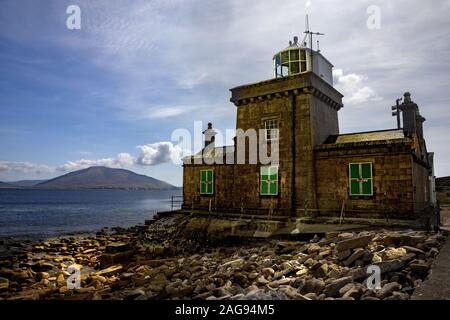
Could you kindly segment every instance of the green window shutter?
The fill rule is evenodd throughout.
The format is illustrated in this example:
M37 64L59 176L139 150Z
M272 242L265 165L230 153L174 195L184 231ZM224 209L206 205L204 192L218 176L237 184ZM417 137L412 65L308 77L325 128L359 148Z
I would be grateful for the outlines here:
M261 180L261 195L268 195L269 193L269 185L268 181Z
M260 170L260 191L261 195L277 195L278 193L278 167L261 167Z
M361 166L362 185L362 193L365 195L371 195L373 194L372 185L372 164L370 163L362 163Z
M359 164L350 164L350 178L353 179L359 179Z
M360 195L360 186L359 182L355 179L352 179L350 183L351 184L350 189L351 195Z
M213 194L214 184L213 170L208 170L207 173L207 193L209 194Z
M361 168L362 178L366 179L370 179L372 178L371 165L370 163L363 163L362 165L361 163Z
M200 170L200 194L213 194L214 190L214 177L213 170Z
M373 191L372 193L372 184L371 180L367 181L366 181L362 183L363 188L362 188L363 190L362 191L363 195L372 195Z
M200 192L201 194L205 194L206 192L206 171L202 170L200 172Z
M373 187L372 180L373 182L372 173L372 163L350 163L349 166L349 181L350 195L355 196L369 196L373 195Z

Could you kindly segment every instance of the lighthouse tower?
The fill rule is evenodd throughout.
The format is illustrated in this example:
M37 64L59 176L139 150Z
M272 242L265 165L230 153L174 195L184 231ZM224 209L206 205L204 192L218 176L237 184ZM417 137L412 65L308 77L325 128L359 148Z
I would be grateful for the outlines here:
M298 41L298 37L294 37L293 41L289 41L289 46L281 51L280 51L273 56L273 66L275 79L276 78L300 74L308 72L313 72L327 82L328 84L333 85L333 81L332 72L333 66L320 52L320 50L315 51L307 47L305 43L301 44Z

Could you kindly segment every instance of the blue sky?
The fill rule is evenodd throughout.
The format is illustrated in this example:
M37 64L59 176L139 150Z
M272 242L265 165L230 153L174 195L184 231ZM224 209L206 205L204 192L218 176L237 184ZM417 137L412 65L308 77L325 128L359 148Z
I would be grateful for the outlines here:
M336 1L328 0L304 1L298 0L272 1L231 0L227 1L163 0L151 1L1 0L0 9L0 180L44 179L94 164L103 164L126 168L180 185L182 181L182 168L170 161L178 156L179 149L170 142L173 129L182 128L193 130L193 121L213 122L215 127L224 130L235 126L235 107L229 102L230 94L228 89L242 84L272 78L272 54L285 47L290 39L304 30L304 15L310 13L312 28L327 35L321 38L322 53L335 64L335 85L345 96L345 108L339 113L341 133L393 128L396 120L390 116L390 105L406 91L410 91L427 119L425 130L429 151L436 152L436 175L450 175L450 152L447 147L450 134L448 105L449 101L450 21L445 14L450 10L450 1L436 0L432 6L422 1ZM74 4L81 8L81 30L68 30L66 26L66 7ZM376 4L381 10L381 30L369 30L366 25L367 7Z

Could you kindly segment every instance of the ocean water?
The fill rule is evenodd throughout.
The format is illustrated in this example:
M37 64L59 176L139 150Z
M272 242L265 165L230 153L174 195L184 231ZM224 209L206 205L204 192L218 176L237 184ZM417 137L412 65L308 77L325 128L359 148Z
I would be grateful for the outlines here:
M171 209L171 196L181 196L182 190L161 191L157 190L49 190L27 189L0 189L0 238L10 237L23 238L46 238L58 236L95 232L103 227L113 227L118 226L127 227L139 224L143 224L145 219L149 219L159 211L167 211Z

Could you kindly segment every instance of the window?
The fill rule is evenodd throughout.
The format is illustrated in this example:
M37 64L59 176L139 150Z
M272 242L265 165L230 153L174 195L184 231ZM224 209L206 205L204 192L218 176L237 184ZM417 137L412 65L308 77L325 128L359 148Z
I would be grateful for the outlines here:
M278 120L276 119L269 119L264 121L265 133L265 137L267 141L276 140L277 140L279 136L278 133L279 133Z
M372 167L372 163L349 163L349 191L351 196L373 196L373 186Z
M276 78L281 77L293 75L301 73L307 72L307 56L306 49L302 48L290 48L275 55L273 59L274 65L274 73Z
M270 166L272 167L261 167L260 170L260 194L264 196L274 196L278 195L278 167L274 166Z
M212 195L214 191L214 174L213 170L209 169L210 170L200 170L200 194Z

